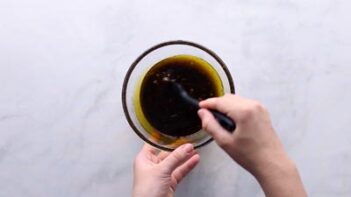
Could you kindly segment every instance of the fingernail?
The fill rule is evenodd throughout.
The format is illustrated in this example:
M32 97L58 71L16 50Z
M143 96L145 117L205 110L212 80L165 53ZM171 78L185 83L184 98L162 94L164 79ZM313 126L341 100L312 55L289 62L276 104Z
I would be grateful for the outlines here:
M201 109L198 110L198 114L201 118L203 115L204 111Z
M183 147L183 151L184 149L186 153L188 153L192 152L193 148L193 145L191 144L185 144Z

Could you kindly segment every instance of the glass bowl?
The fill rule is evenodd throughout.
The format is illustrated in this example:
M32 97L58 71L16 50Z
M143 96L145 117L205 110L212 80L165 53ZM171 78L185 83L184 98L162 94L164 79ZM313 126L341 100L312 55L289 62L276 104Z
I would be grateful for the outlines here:
M162 150L171 151L185 143L192 143L196 149L212 141L212 137L201 129L195 133L185 136L178 137L166 135L152 128L152 127L147 121L140 106L140 99L139 101L141 83L148 71L157 63L167 58L179 55L187 55L194 56L205 61L213 68L221 82L223 92L219 93L222 95L226 92L235 93L233 80L229 71L224 63L215 53L201 45L191 42L178 40L180 41L170 41L161 43L150 48L140 55L131 65L124 79L122 91L122 99L123 109L128 122L131 127L139 137L149 144Z

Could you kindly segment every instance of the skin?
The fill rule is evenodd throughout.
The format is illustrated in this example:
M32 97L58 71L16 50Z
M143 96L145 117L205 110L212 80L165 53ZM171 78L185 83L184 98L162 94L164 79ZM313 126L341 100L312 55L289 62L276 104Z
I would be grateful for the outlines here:
M282 145L271 123L268 112L261 104L256 101L246 99L236 95L228 94L221 97L211 98L200 102L201 109L197 112L202 121L202 127L213 137L216 142L231 158L248 171L255 177L261 186L267 197L306 197L307 195L294 162L289 158ZM191 153L186 153L183 146L179 147L173 152L169 154L161 152L157 154L155 149L145 146L136 158L134 166L134 197L145 195L147 193L149 197L169 196L173 196L176 186L184 176L186 176L195 166L199 162L199 157L192 148ZM231 133L222 128L207 109L214 109L226 114L236 122L236 127L235 132Z
M185 144L179 147L171 153L163 151L160 151L146 144L145 145L137 156L134 162L134 174L133 197L170 197L174 195L176 187L183 178L196 166L199 161L200 157L196 152L192 144Z
M236 95L228 94L222 97L211 98L201 102L200 105L201 109L198 113L202 121L203 128L214 138L216 142L230 157L253 175L257 179L264 191L267 197L303 197L307 196L301 180L294 162L290 160L281 143L271 123L268 112L261 104L256 101L246 99ZM220 126L208 110L209 108L218 110L224 113L235 121L237 127L234 133L229 133Z

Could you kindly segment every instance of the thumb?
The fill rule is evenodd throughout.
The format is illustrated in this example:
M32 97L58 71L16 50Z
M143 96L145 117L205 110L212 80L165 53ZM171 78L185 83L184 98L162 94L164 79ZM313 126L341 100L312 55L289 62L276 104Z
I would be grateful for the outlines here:
M217 144L221 146L227 144L229 144L232 140L232 136L230 133L220 126L220 125L216 120L212 114L206 109L203 108L198 111L198 114L202 122L202 126L204 130L212 136L217 143Z
M195 153L194 148L195 147L191 144L184 144L176 149L170 154L161 162L161 166L163 166L167 173L171 174L176 168L180 166L186 161Z

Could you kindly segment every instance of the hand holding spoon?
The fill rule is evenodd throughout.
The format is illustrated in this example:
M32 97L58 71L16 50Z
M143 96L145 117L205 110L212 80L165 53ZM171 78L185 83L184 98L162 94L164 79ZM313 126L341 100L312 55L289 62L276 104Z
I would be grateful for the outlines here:
M170 84L173 91L177 92L181 99L189 105L190 105L196 108L196 109L200 109L199 105L199 101L189 95L182 86L178 83L165 77L163 80L164 81L169 83ZM208 109L223 128L225 128L228 132L232 132L235 130L236 126L234 121L230 118L224 114L216 110Z

